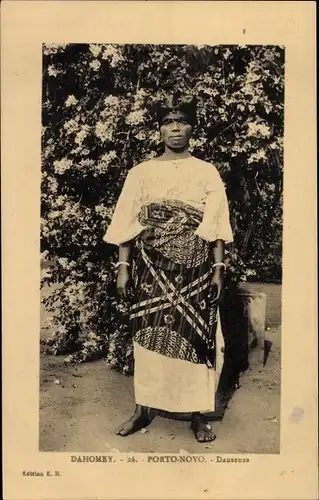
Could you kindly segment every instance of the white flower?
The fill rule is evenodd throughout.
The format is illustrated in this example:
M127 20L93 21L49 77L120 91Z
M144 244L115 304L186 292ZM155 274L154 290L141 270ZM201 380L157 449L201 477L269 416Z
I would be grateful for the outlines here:
M270 104L265 103L265 105L264 105L266 113L269 114L273 108L274 107Z
M255 122L249 122L248 125L248 136L255 135L257 134L259 126L259 124Z
M201 147L206 141L206 139L204 138L197 139L193 138L191 138L189 142L190 149L193 149Z
M63 127L68 135L76 131L76 129L77 131L79 126L77 121L73 119L72 119L68 121L63 125Z
M160 139L160 133L158 129L153 131L152 132L148 139L150 143L157 144L159 143Z
M108 165L107 163L99 162L98 162L96 166L96 172L98 172L100 174L106 173L108 169Z
M135 125L142 124L144 120L145 116L145 111L141 110L137 110L139 111L133 111L128 114L126 118L125 122L130 125Z
M110 124L100 121L99 120L96 124L95 129L95 133L98 138L103 142L107 141L108 140L112 140L113 136L113 131L109 125Z
M112 161L113 160L117 157L117 155L116 151L113 150L103 155L102 156L98 162L97 167L100 173L107 171L108 167Z
M247 73L246 82L249 84L253 83L257 81L261 78L261 75L257 74L253 72L249 72Z
M143 101L147 95L147 91L145 89L141 88L139 89L138 89L135 95L135 99L138 100Z
M68 297L68 301L71 306L75 304L77 301L77 296L69 294Z
M217 89L213 88L206 87L204 88L205 92L206 93L214 97L218 95L219 95L219 91Z
M113 68L117 67L123 60L124 62L124 58L120 55L118 54L114 56L110 64Z
M52 276L52 272L47 268L42 268L41 271L41 279L51 278L50 277Z
M113 107L119 106L119 98L115 96L111 95L110 95L106 97L104 101L105 106L108 106Z
M82 148L83 147L79 146L77 147L72 150L72 154L76 155L82 152Z
M111 353L115 352L116 350L116 346L114 342L111 342L109 345L108 352Z
M90 159L82 159L79 164L80 167L90 167L94 165L94 160Z
M259 160L267 160L267 156L265 150L263 149L261 149L257 152L252 154L248 160L248 164L250 164L254 162L259 162Z
M51 66L48 66L48 72L49 76L52 76L56 77L58 75L58 71L53 65L49 65Z
M95 60L91 62L89 66L95 71L98 71L101 65L101 63L97 60Z
M67 45L67 44L63 43L65 44L59 43L61 44L52 43L50 44L45 44L43 48L43 54L46 55L56 54L58 52L64 50Z
M61 195L59 196L54 200L54 204L57 206L59 206L63 205L66 199L66 196L65 195Z
M107 212L107 208L103 205L98 205L96 206L95 207L95 211L96 213L104 218L105 217Z
M48 215L48 219L50 219L50 220L59 218L62 214L61 210L51 210Z
M65 158L61 159L63 160L56 160L53 165L54 167L55 172L58 174L62 174L67 170L71 168L73 164L73 161Z
M99 279L102 281L106 281L108 277L108 274L106 273L101 272L103 273L99 273Z
M71 269L76 267L76 262L68 259L69 258L59 258L57 260L61 267L65 269ZM66 289L66 295L73 294L71 293L75 294L80 295L82 291L80 286L76 283L69 285Z
M146 139L146 135L144 131L140 131L134 136L139 140L144 140Z
M124 59L122 55L121 49L116 47L113 45L108 45L104 50L102 54L102 58L105 59L109 60L110 62L111 67L115 67L119 65L119 63L123 61Z
M117 50L115 46L111 44L105 47L103 51L102 56L103 59L107 59L113 57L117 52Z
M121 101L118 97L112 95L108 95L104 100L105 108L101 110L100 117L105 121L107 120L111 122L115 125L118 120L120 116L120 112L119 114L120 109Z
M146 93L145 89L141 88L142 89L137 90L134 96L134 102L132 107L132 111L137 111L142 107L145 100L147 96L147 91Z
M76 99L74 95L69 95L66 101L65 102L65 106L67 107L77 104L78 100Z
M63 209L63 216L65 219L69 219L71 217L78 217L79 215L79 211L80 205L77 201L77 203L71 203L70 201L66 201L64 206Z
M254 95L254 89L252 85L249 82L247 83L241 88L241 92L247 95Z
M246 275L249 276L254 276L256 275L256 271L251 269L247 269L246 271Z
M265 137L269 137L271 133L271 131L269 127L263 124L260 124L259 129L259 133L263 136Z
M101 159L103 161L110 162L117 157L117 155L116 151L112 150L102 156Z
M48 158L53 152L55 148L55 145L53 144L46 146L43 151L43 154L44 158Z
M97 57L100 53L101 51L101 47L98 45L94 44L90 44L89 47L90 52L94 55L93 56Z
M95 208L96 213L105 219L110 220L111 220L115 209L115 207L107 207L101 204L99 206L98 204Z
M223 53L223 57L227 60L231 54L231 53L230 49L226 48L226 49Z
M270 128L266 125L264 124L260 124L256 122L249 122L248 125L248 136L260 135L264 137L269 137L271 133L271 132Z
M86 125L84 125L81 129L76 135L74 139L75 143L79 145L82 145L83 141L87 136L88 135L89 127Z
M153 159L153 158L157 157L157 155L156 151L149 151L145 156L145 160L149 159Z
M107 218L110 220L112 219L115 209L115 206L107 208L106 217Z
M66 258L58 258L57 261L60 265L60 266L64 268L68 267L68 259Z
M241 143L236 142L232 148L231 156L236 156L237 153L240 152L238 153L245 151L245 147L239 144ZM227 148L222 148L226 151Z
M49 251L48 250L44 250L40 255L41 255L41 259L44 260L46 260L49 254Z

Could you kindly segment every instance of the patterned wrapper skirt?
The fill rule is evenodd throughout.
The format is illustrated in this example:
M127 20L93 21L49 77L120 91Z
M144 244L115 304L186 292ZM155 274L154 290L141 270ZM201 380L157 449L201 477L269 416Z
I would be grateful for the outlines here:
M140 234L136 241L136 252L134 277L135 283L135 297L131 306L130 317L133 330L134 352L134 386L136 403L157 409L177 413L187 413L197 411L215 411L215 394L223 362L224 343L219 318L218 307L213 300L211 286L213 257L212 244L197 237L195 231L202 218L202 213L193 207L179 201L163 200L161 202L145 205L140 212L139 221L147 229Z

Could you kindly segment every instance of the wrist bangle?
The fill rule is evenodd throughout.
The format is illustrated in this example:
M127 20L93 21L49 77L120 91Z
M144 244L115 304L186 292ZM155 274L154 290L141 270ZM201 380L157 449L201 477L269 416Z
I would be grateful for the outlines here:
M212 267L214 268L219 267L224 267L222 268L226 269L226 264L223 262L218 262L214 263Z
M114 266L116 268L117 268L121 265L124 265L128 267L131 265L127 262L125 261L121 261L117 262Z

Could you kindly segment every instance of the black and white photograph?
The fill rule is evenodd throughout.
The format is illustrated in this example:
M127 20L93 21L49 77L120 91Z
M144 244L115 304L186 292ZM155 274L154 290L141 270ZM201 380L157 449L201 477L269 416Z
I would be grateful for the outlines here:
M247 1L80 1L2 0L1 25L2 298L3 448L3 497L7 500L207 499L222 500L313 500L318 497L318 387L316 205L317 195L315 2Z
M42 52L41 290L39 450L46 452L93 453L134 452L149 453L280 454L281 356L281 303L283 223L285 47L277 45L175 45L92 43L43 43Z

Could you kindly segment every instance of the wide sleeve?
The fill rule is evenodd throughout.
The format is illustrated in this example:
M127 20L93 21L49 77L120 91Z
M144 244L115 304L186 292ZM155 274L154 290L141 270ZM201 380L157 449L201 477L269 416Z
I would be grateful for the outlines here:
M202 221L196 230L195 234L204 240L212 242L219 239L224 241L227 244L233 242L233 234L230 222L228 202L224 185L220 176L216 168L213 167L211 176L207 184L205 208Z
M145 196L143 185L143 178L139 172L139 168L135 167L129 171L123 186L123 187L115 208L111 222L103 238L105 242L116 245L120 245L133 239L145 229L138 221L138 216L141 208L144 202Z

